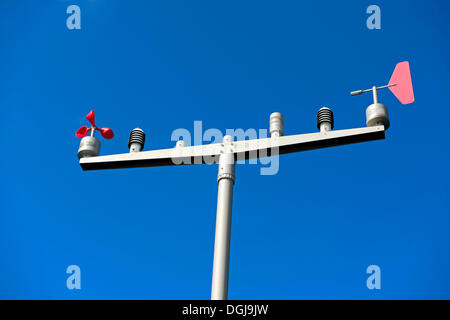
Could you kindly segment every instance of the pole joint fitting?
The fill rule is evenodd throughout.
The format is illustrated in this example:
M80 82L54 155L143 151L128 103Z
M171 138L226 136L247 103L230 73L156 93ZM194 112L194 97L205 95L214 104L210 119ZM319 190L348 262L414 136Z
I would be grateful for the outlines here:
M221 179L228 179L235 183L235 166L234 151L234 147L233 136L228 135L223 138L223 141L221 147L219 159L219 170L217 180L218 184Z

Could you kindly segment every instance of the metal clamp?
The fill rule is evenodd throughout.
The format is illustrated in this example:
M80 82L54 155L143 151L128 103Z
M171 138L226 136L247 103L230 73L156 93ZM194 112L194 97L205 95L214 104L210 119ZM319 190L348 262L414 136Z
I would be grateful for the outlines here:
M233 185L235 182L235 167L234 150L234 146L233 137L227 134L223 139L221 146L220 154L219 159L219 168L217 182L218 182L222 179L229 179L233 181Z

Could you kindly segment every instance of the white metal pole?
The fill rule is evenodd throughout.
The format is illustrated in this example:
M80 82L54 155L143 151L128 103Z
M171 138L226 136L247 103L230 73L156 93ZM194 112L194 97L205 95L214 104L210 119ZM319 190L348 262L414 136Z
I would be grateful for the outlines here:
M225 151L220 155L219 162L218 185L217 214L216 219L215 243L214 250L213 273L212 279L211 300L226 300L228 297L228 283L229 269L230 247L231 222L232 218L232 207L233 189L235 178L235 170L234 155L232 152L232 137L226 135L223 140Z

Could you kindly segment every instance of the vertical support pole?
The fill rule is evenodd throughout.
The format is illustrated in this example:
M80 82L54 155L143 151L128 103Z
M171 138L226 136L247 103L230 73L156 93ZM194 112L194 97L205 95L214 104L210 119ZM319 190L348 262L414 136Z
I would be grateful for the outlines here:
M223 153L221 153L219 160L218 185L218 192L217 209L215 239L212 283L211 296L211 300L226 300L228 297L228 284L229 270L230 248L231 223L232 217L232 208L233 188L235 180L235 161L233 151L233 138L230 136L225 136L223 140Z

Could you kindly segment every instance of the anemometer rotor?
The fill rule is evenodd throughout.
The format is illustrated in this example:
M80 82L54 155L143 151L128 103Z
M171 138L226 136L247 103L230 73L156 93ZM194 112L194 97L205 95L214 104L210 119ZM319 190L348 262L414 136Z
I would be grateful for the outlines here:
M94 157L99 155L101 143L94 135L96 130L100 132L102 136L106 139L111 139L115 136L113 132L110 128L104 127L100 128L96 126L95 121L95 115L94 110L91 110L85 118L91 123L90 127L83 126L78 129L76 133L76 138L82 138L79 148L78 153L78 157L79 159L87 157ZM91 135L87 137L87 135L90 130Z

